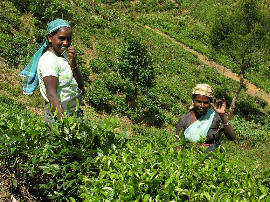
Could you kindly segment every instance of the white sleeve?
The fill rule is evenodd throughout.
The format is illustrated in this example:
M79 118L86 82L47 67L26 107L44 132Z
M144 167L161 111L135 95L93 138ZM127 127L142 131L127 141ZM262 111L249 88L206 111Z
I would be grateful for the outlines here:
M47 76L52 76L59 77L59 66L57 62L57 58L53 55L51 54L47 54L45 53L40 59L39 63L39 67L42 78L46 77Z

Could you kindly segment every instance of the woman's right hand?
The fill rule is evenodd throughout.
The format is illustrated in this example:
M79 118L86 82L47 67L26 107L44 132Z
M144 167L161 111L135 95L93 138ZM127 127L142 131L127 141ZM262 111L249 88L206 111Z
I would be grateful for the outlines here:
M62 109L60 100L57 94L57 89L58 81L56 77L54 76L45 76L47 77L43 77L43 80L45 85L47 97L49 101L52 105L52 112L58 111L57 112L58 119L62 117L63 109Z
M216 112L217 113L220 115L225 115L226 111L226 100L224 99L218 99L217 101L216 99L216 104L215 106L212 102L211 105L212 107Z
M76 68L77 68L77 60L76 62L77 58L77 54L75 48L72 46L71 46L67 48L67 52L69 60L69 64L72 70Z

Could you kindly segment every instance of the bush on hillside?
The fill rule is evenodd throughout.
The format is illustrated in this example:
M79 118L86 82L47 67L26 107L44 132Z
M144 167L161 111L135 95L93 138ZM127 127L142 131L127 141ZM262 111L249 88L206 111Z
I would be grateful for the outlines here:
M106 85L103 80L99 79L97 80L95 80L90 87L86 90L85 99L88 102L93 106L97 108L98 110L102 110L111 111L111 107L112 107L110 103L112 99L112 94L106 86Z
M11 173L15 176L14 183L27 187L32 194L38 198L60 201L68 200L68 198L72 196L78 199L79 195L79 188L82 183L82 177L87 176L95 176L99 173L98 168L95 164L95 158L101 149L103 154L106 154L112 145L118 145L123 142L120 140L125 136L113 131L118 127L118 123L114 120L106 120L98 122L89 122L89 118L81 119L74 117L65 117L62 121L56 122L51 131L42 120L30 115L26 110L22 110L20 106L1 98L1 103L7 103L1 105L0 128L1 135L0 140L0 152L1 166L8 168Z
M9 66L18 66L19 64L23 65L27 64L32 56L32 55L37 48L37 44L33 43L29 37L25 35L16 34L12 35L1 33L0 34L0 56L3 57Z
M28 12L34 13L33 14L33 15L43 22L47 23L57 18L61 18L69 21L70 20L72 19L73 15L72 6L68 3L64 1L54 0L29 0Z
M6 1L0 1L0 11L1 9L0 16L0 56L4 58L8 65L13 66L17 66L21 64L25 65L29 58L32 51L35 47L35 44L32 43L32 38L26 34L28 33L20 33L21 18L21 14L13 4L13 3Z
M118 58L117 65L118 70L122 78L132 83L134 87L134 92L129 92L132 94L127 94L127 96L130 100L135 101L140 91L144 91L152 87L155 83L155 73L153 65L153 61L151 56L146 47L139 39L133 36L126 38L123 45L119 51L117 57Z
M0 97L1 104L0 111L0 159L1 165L6 167L13 175L14 191L16 185L25 187L37 198L41 200L70 201L93 201L108 200L112 201L125 200L155 200L159 201L186 200L202 201L229 200L240 200L244 199L253 200L269 200L269 172L259 177L252 175L250 171L239 166L235 163L227 159L225 153L217 153L215 158L211 158L204 153L205 148L195 146L183 151L175 151L176 144L173 135L164 131L151 128L134 128L134 135L127 139L125 134L119 130L119 125L116 120L90 121L88 116L81 120L75 117L65 117L62 121L55 123L51 131L41 120L31 115L21 106L8 99ZM179 148L184 149L181 144Z
M91 59L89 62L89 65L93 72L99 74L104 73L109 71L109 69L103 60L94 58L95 59Z
M0 11L1 9L0 16L0 30L2 33L6 33L10 34L15 31L19 29L20 23L21 25L20 18L21 14L20 13L12 3L7 1L1 1L0 4Z

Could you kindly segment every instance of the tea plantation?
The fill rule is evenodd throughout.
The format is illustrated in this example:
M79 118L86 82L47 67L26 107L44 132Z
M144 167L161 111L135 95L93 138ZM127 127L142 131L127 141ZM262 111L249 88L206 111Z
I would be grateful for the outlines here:
M2 174L0 186L0 200L9 201L12 196L23 201L259 201L270 201L270 132L270 105L263 99L246 94L246 87L240 93L231 123L237 134L237 140L232 143L223 138L222 148L225 152L216 154L215 158L204 153L204 148L193 146L187 149L180 143L175 143L175 127L180 116L187 112L190 105L192 88L198 83L207 83L214 87L216 98L224 97L229 107L239 83L220 74L216 70L202 63L198 58L167 38L146 28L145 25L155 28L194 49L239 74L237 63L224 52L220 52L211 45L211 30L216 8L233 5L233 1L199 0L168 1L163 0L124 1L106 0L87 1L83 0L29 0L21 2L14 0L2 0L0 5L0 164ZM56 18L63 18L71 23L73 30L72 45L77 49L79 67L83 75L86 88L83 108L85 116L79 119L75 117L65 117L54 125L52 130L44 123L43 116L44 101L38 89L31 97L22 94L23 80L17 76L28 62L43 40L46 32L47 23ZM260 65L248 69L246 75L248 80L268 93L270 88L268 55L260 55ZM266 1L259 1L264 9L269 11L270 7ZM174 150L178 146L180 150Z

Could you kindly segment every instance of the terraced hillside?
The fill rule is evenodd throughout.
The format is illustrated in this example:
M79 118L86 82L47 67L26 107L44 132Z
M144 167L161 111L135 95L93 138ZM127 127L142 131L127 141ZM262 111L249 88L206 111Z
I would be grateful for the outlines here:
M209 158L203 153L203 149L195 147L185 152L175 150L175 126L180 116L187 112L191 102L191 89L198 83L209 83L215 90L215 97L225 97L229 107L239 82L211 66L215 65L230 69L233 76L238 72L237 65L227 56L212 49L209 39L212 20L215 13L212 7L234 4L229 1L168 1L164 0L124 1L104 0L100 1L68 0L27 1L3 0L0 4L0 133L1 191L0 200L18 199L32 201L46 200L65 201L122 201L131 200L146 201L199 200L203 201L238 200L270 200L269 149L270 110L269 103L269 62L249 69L246 75L247 85L241 92L236 105L234 118L231 122L237 133L237 140L233 142L223 141L223 146L226 152L218 155L216 159ZM78 52L79 67L82 71L86 87L83 109L85 113L85 119L79 121L71 117L58 124L51 133L43 121L43 112L44 102L38 90L31 96L22 95L22 80L18 75L44 39L47 23L56 18L63 18L69 21L73 28L73 44ZM123 58L128 54L139 59L146 57L150 66L139 66L143 68L150 68L153 81L150 85L138 85L121 74L121 67L125 64ZM128 99L136 90L136 94L133 105ZM250 84L261 92L257 94L250 91ZM266 1L260 1L265 9L270 9ZM125 52L129 46L132 51Z

